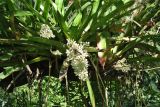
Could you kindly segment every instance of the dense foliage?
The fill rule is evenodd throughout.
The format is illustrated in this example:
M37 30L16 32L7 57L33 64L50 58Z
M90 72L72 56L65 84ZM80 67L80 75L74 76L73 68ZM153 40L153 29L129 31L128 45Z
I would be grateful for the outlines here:
M0 0L0 85L0 105L3 107L16 107L20 106L29 107L39 106L50 107L54 106L79 107L159 107L160 105L160 22L160 0L73 0Z

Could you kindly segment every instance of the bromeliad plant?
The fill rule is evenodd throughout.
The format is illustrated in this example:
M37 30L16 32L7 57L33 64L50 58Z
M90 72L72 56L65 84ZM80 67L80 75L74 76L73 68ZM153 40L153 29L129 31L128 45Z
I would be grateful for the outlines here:
M159 66L157 63L152 65L147 61L159 61L159 26L160 21L158 17L159 13L159 1L150 2L146 1L144 2L128 0L81 0L53 0L33 0L10 0L4 1L0 1L2 16L0 22L0 55L1 53L0 61L0 65L3 69L0 74L0 80L2 80L1 84L8 89L15 83L12 82L18 80L19 76L13 74L19 71L21 72L17 75L24 75L25 69L32 78L34 74L33 69L42 72L38 67L33 68L31 67L34 63L38 64L48 61L49 65L45 63L47 68L43 69L49 71L48 75L52 75L51 71L54 67L54 71L58 73L60 80L64 77L70 76L71 71L73 69L76 76L78 76L79 80L86 81L90 96L92 106L95 107L96 104L92 88L89 79L95 81L94 75L97 81L99 90L105 106L108 106L109 102L108 97L108 92L106 91L107 83L112 82L112 78L118 79L117 75L111 76L110 72L116 73L113 71L115 70L125 74L126 76L129 71L142 71L148 67ZM4 85L3 81L12 75L13 79L10 83ZM115 103L119 104L118 99ZM58 74L54 74L55 78Z

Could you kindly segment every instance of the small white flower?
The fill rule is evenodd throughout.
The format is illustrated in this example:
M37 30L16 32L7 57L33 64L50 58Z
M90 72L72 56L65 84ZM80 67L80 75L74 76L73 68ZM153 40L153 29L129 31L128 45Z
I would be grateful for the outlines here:
M121 70L122 72L126 72L130 70L131 67L130 64L126 63L126 59L124 58L122 59L117 61L116 63L113 67L117 70Z
M41 27L40 31L40 35L41 37L49 39L50 38L54 38L56 36L54 35L53 34L53 33L49 26L45 24L42 24Z
M84 81L88 78L88 61L84 56L80 55L81 56L77 56L76 58L71 61L71 64L75 72L74 71L75 75L77 75L79 78L80 79Z
M63 54L58 50L54 51L50 50L50 51L53 55L60 56Z
M72 40L68 39L67 42L68 49L66 51L67 57L70 62L71 60L71 64L74 70L75 75L79 77L79 79L85 81L88 77L88 65L89 67L88 62L87 58L88 56L87 50L86 50L83 48L89 44L87 43L81 43L83 42L79 43L79 44Z
M68 39L67 41L67 45L69 48L66 52L67 56L69 56L69 59L72 58L76 57L78 55L83 55L84 57L88 57L88 53L87 50L84 49L84 47L89 45L89 43L82 43L82 42L79 44L72 40Z

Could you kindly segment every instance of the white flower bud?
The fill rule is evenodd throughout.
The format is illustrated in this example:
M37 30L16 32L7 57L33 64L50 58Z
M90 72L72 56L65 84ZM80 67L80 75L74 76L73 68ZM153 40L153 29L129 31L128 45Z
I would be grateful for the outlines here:
M47 38L47 39L52 38L56 37L55 36L54 34L53 36L53 33L49 26L45 24L42 24L41 26L40 33L40 37Z

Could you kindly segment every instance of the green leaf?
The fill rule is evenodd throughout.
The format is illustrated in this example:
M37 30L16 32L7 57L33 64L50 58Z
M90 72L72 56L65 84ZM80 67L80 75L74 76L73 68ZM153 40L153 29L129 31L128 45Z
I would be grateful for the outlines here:
M83 6L82 4L81 11L82 11L86 9L87 7L91 6L92 3L90 2L86 2Z
M40 9L40 7L42 0L35 0L35 2L34 9L39 11Z
M134 62L139 61L145 63L143 62L148 63L152 63L150 62L155 63L160 62L160 58L159 57L155 57L149 56L145 55L147 56L140 56L132 58L129 58L129 61L133 61Z
M94 0L93 3L92 12L91 13L92 15L96 13L97 11L101 0Z
M68 6L68 9L67 7L64 15L64 20L68 20L67 19L74 10L74 7L73 2L72 4Z
M24 63L19 63L13 62L15 63L11 62L5 62L7 63L4 62L0 63L0 67L4 67L4 69L6 70L2 72L0 74L0 80L4 79L13 73L17 71L21 70L21 67L25 67L27 65L38 62L45 60L47 60L47 58L43 57L37 57L33 59ZM7 66L5 67L3 66Z
M140 43L135 46L140 49L141 52L141 48L142 49L146 51L147 51L154 53L158 53L156 54L160 53L160 49L159 51L155 46L150 45L146 43Z
M0 80L4 79L13 73L20 70L22 68L16 67L4 67L5 70L4 71L0 73Z
M134 40L128 43L123 49L116 53L116 56L120 56L125 52L134 47L135 47L135 45L139 44L141 41L146 40L153 37L155 35L145 35L147 36L138 37Z
M14 2L16 1L11 0L7 0L8 10L9 8L9 13L10 15L14 14L15 8Z
M64 44L58 41L46 39L47 38L35 37L32 37L28 38L28 41L30 41L42 44L51 46L55 47L61 51L64 52L65 51L65 47Z
M121 0L115 0L117 1L113 4L117 7L124 5L123 1Z
M160 91L157 87L155 83L152 81L151 80L150 84L153 90L156 92L160 93Z
M13 55L12 53L7 53L4 55L0 56L0 60L3 61L5 61L11 58Z
M52 0L45 0L45 2L43 14L44 18L47 19L49 12L51 1Z
M95 47L86 47L84 48L88 51L86 52L98 52L97 48Z
M34 14L29 11L25 11L21 10L20 11L16 11L14 15L15 16L32 16Z
M90 98L92 106L92 107L96 107L95 104L95 99L92 87L90 82L88 78L86 81L87 85Z
M25 67L27 65L38 62L46 60L48 60L48 58L39 56L40 57L37 57L24 63L20 62L14 62L14 63L10 61L7 61L3 62L5 61L1 62L0 63L0 67L6 67L10 66L17 67Z
M82 13L80 11L74 20L72 26L78 26L81 22L82 17Z
M22 0L22 1L25 5L33 14L37 16L37 18L38 18L43 22L45 22L45 18L39 13L41 12L39 12L33 8L34 7L25 0Z
M64 34L65 34L66 38L71 38L70 31L69 33L69 28L68 24L65 20L64 16L58 11L57 10L58 7L55 5L56 4L52 2L52 5L54 10L53 13L54 11L54 16L56 21ZM58 1L57 0L57 2L58 2Z
M129 1L131 2L128 2L123 5L121 5L114 10L110 12L108 9L109 15L108 13L105 17L103 16L100 18L99 19L100 23L99 21L98 26L102 26L111 19L112 19L116 16L119 15L119 14L133 5L134 1Z
M63 12L64 14L64 9L63 2L65 1L61 0L55 0L55 4L57 5L57 8L60 14L63 15L64 15Z

